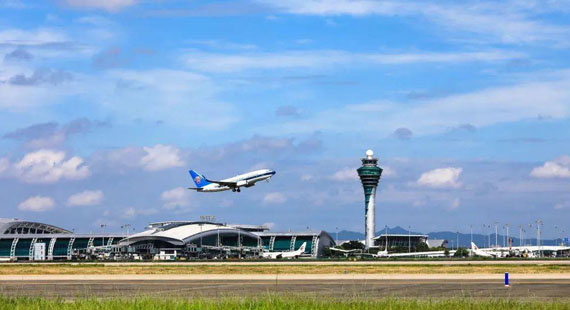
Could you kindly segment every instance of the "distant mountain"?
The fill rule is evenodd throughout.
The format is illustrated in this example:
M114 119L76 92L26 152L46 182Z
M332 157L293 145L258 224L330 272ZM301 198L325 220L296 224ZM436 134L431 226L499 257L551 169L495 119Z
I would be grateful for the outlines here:
M431 239L443 239L448 240L450 248L453 244L454 248L459 240L459 247L470 247L471 236L470 233L459 233L448 231L442 231L440 232L431 232L426 234ZM343 230L338 233L338 240L363 240L365 236L363 233L351 231ZM480 247L489 247L489 235L477 234L473 234L473 241ZM495 235L494 233L490 235L490 245L494 247L496 239L500 247L501 246L506 245L506 237L500 233L495 240ZM398 226L392 228L388 228L388 234L408 234L408 230ZM555 240L550 239L540 241L542 245L555 245L561 243L560 239ZM524 240L525 245L537 245L536 235ZM519 246L520 242L519 238L511 237L513 246ZM385 233L385 230L375 232L377 236ZM411 234L425 234L425 233L416 232L412 231ZM334 233L332 238L335 238Z

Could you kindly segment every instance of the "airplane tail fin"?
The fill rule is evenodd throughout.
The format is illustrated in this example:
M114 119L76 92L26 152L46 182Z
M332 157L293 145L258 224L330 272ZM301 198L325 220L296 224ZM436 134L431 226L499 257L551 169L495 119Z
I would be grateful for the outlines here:
M300 247L298 250L300 253L304 253L306 248L306 242L304 242Z
M211 183L202 175L193 170L189 170L189 172L195 184L198 188L201 188Z
M477 245L473 242L471 242L471 249L475 251L475 250L479 250L478 249Z

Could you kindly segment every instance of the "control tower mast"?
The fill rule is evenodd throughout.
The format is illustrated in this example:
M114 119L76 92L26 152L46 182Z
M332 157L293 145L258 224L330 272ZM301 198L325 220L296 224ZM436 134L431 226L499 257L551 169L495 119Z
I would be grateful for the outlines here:
M366 158L362 158L362 165L357 171L363 186L365 198L365 248L368 249L374 246L375 222L375 200L376 190L383 170L377 165L378 161L378 158L373 158L374 154L372 150L366 150Z

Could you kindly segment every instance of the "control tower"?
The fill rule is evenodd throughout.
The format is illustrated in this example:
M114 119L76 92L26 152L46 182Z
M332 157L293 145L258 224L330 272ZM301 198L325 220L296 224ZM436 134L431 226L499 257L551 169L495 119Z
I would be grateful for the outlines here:
M368 249L374 245L375 223L375 200L376 190L383 170L377 165L378 161L378 158L373 158L374 154L372 150L366 150L366 157L361 159L362 161L362 166L357 170L363 186L365 198L365 248Z

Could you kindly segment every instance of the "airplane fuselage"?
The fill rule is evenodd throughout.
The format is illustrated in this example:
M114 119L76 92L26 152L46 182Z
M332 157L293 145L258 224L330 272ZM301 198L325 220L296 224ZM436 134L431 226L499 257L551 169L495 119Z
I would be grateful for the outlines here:
M250 187L255 185L258 181L268 180L275 175L275 171L267 169L262 169L238 175L234 177L225 179L218 182L227 183L234 183L235 185L234 187L216 183L211 183L196 190L202 192L217 192L230 190L237 191L242 187Z

